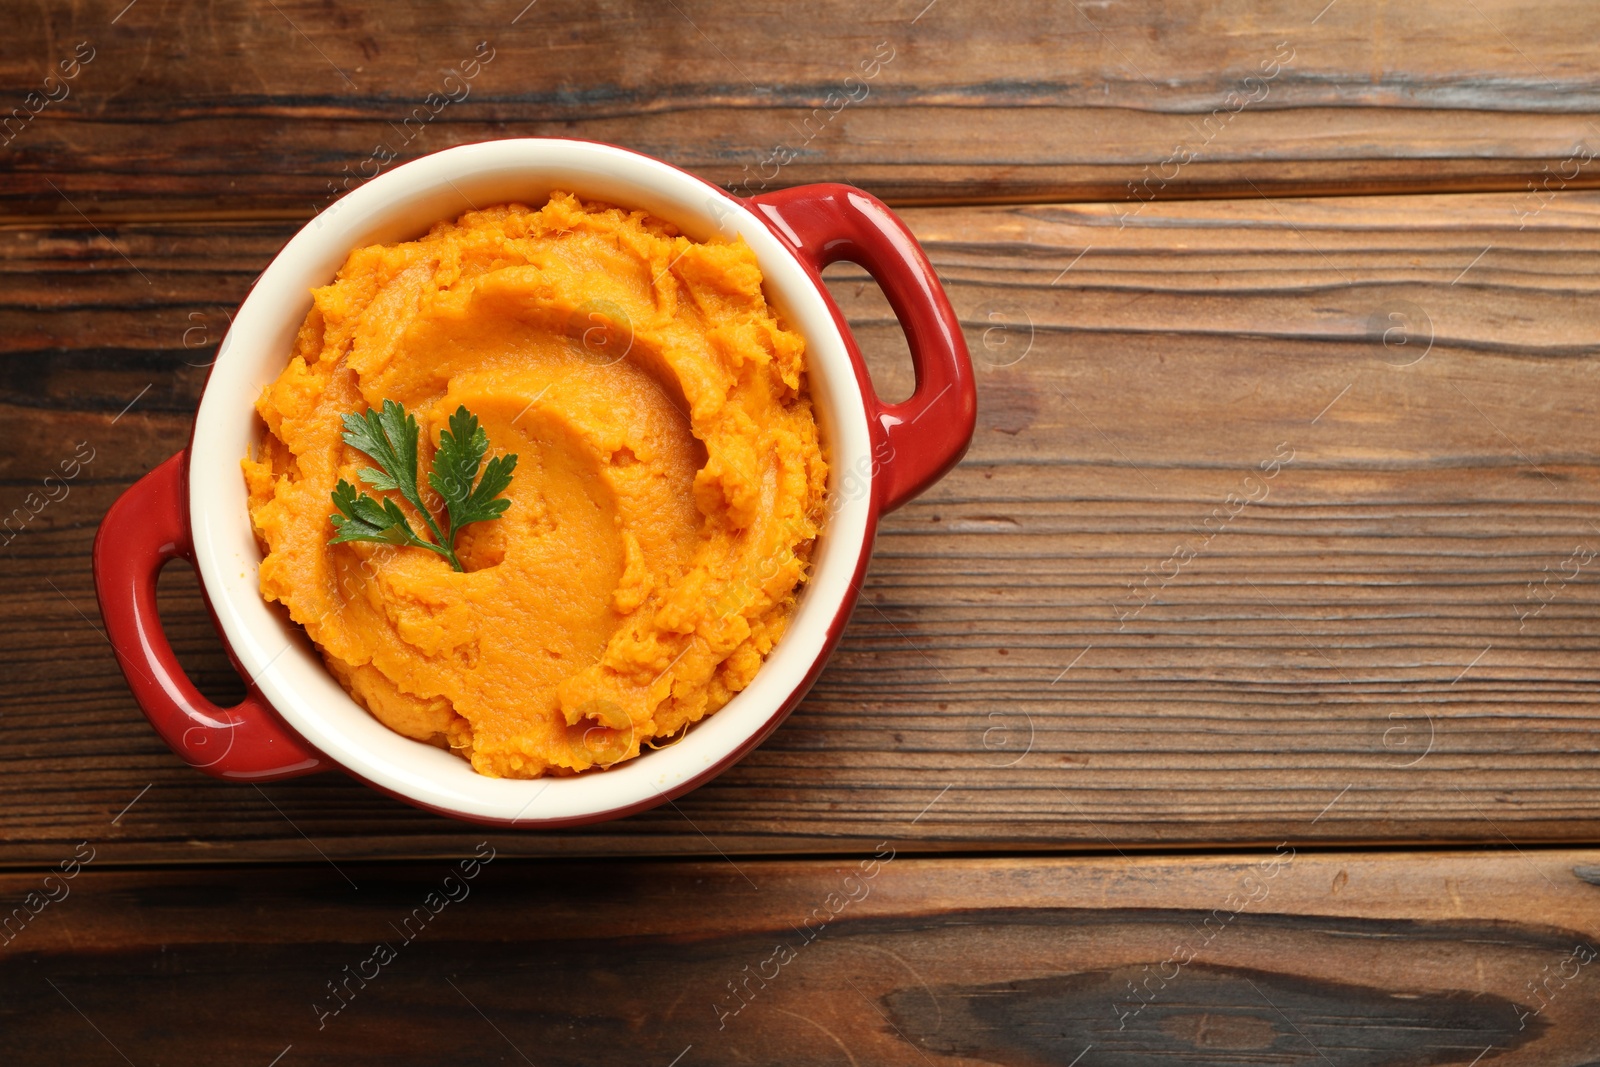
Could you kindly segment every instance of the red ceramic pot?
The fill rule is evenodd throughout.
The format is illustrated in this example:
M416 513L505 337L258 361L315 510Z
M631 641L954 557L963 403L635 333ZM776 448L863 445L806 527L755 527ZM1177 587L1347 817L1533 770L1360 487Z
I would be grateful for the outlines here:
M337 768L423 808L481 823L552 828L624 816L686 792L732 765L770 734L810 688L848 621L866 569L878 517L926 489L960 460L974 429L976 400L971 366L956 316L923 252L902 223L879 200L849 185L814 185L740 199L661 161L614 146L563 139L516 139L456 147L401 166L359 187L300 230L261 276L221 345L199 406L190 445L135 484L110 509L95 540L95 580L106 628L135 698L156 730L185 762L221 778L259 782ZM769 301L807 341L810 391L830 459L829 512L795 616L749 687L674 744L601 772L532 781L486 778L446 751L394 734L357 705L333 679L302 630L258 594L259 551L252 533L239 461L256 446L261 429L252 404L283 369L315 288L329 282L352 248L411 239L471 205L513 201L540 205L553 188L648 211L672 221L691 239L743 236L762 266ZM183 674L156 617L157 571L175 557L193 564L220 635L250 692L241 704L226 709L209 703ZM864 266L883 289L907 336L918 384L910 400L886 405L874 394L862 357L818 272L838 259Z

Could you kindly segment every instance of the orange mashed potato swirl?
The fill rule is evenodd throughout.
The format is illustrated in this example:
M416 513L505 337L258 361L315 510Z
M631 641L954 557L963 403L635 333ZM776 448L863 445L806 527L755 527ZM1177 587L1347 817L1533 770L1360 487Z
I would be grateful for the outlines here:
M719 709L751 681L794 609L824 509L826 467L806 385L804 343L768 308L755 255L743 242L695 243L655 216L588 203L558 191L540 211L516 204L473 211L411 242L358 249L315 298L287 368L257 401L267 431L257 455L243 462L254 528L263 551L259 587L309 633L336 679L378 720L405 736L455 749L483 775L527 778L609 766ZM463 404L483 422L493 454L519 455L504 517L464 528L455 543L466 573L429 551L370 543L330 544L331 491L371 462L341 440L341 415L380 407L386 399L402 403L420 421L422 481L449 415Z

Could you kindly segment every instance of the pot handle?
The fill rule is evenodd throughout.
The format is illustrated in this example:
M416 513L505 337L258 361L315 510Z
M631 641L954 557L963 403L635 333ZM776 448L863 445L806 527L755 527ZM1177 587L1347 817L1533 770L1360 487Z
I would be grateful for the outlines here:
M956 465L968 447L976 422L976 392L970 359L957 318L926 255L900 219L876 197L849 185L824 183L759 194L747 203L816 273L840 259L861 265L882 288L907 338L917 385L912 397L898 404L884 404L873 392L864 367L850 345L869 410L882 447L874 447L874 481L881 482L880 512L893 510L922 492Z
M162 463L122 494L102 520L93 547L94 581L108 638L136 701L151 724L176 754L194 768L224 779L261 782L327 770L327 762L286 729L252 683L242 703L223 709L205 699L183 672L160 624L156 598L157 577L164 564L178 557L193 563L193 549L184 507L186 454L182 451Z

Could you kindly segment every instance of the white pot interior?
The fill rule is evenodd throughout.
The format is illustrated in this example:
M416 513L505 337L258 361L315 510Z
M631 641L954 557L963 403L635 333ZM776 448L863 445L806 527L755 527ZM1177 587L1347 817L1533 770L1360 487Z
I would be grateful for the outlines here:
M648 803L724 763L772 718L820 656L863 549L871 502L870 443L865 405L838 328L802 266L756 217L734 200L681 170L621 149L580 141L519 139L456 147L401 166L356 189L300 230L258 280L224 339L198 411L190 468L189 505L197 567L227 641L260 690L291 726L315 747L360 777L420 803L472 817L530 824L590 816ZM763 268L768 299L807 341L811 391L830 460L830 517L814 557L814 569L787 632L750 685L724 708L692 728L682 741L602 772L532 781L483 778L457 756L391 732L353 701L330 675L303 632L260 598L257 573L261 554L252 535L240 460L256 446L261 427L252 405L287 364L294 336L311 306L310 289L328 283L354 247L416 238L432 224L472 208L513 200L540 207L553 188L654 213L696 239L742 235Z

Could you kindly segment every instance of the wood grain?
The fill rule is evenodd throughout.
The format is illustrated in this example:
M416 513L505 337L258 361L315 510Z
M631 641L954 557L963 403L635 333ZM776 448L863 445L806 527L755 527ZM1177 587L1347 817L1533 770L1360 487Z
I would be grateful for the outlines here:
M745 191L820 180L851 180L897 201L1102 200L1376 191L1561 189L1595 186L1600 91L1590 52L1600 14L1585 0L1560 0L1529 11L1517 0L1383 4L1302 0L1249 3L1011 4L1002 19L981 5L904 0L870 9L838 0L778 4L646 3L636 0L358 5L289 0L267 6L234 0L201 9L146 0L137 4L12 5L0 65L5 107L39 111L0 148L0 217L306 216L381 167L454 144L518 135L579 136L633 146ZM67 82L44 82L84 44L94 56ZM891 58L870 80L846 82L882 47Z
M1597 856L1573 851L1362 855L1277 852L1187 859L925 860L903 856L894 841L820 861L516 863L496 837L463 853L492 858L464 868L459 856L400 868L356 864L175 872L101 871L98 856L71 880L32 873L0 876L0 903L12 910L34 895L38 912L9 927L0 957L0 1048L17 1063L352 1063L724 1064L1043 1065L1413 1065L1583 1067L1599 1062L1600 890L1571 873Z
M980 425L969 458L928 496L886 519L863 598L839 651L807 702L757 754L675 806L583 831L509 839L507 852L785 853L863 846L890 836L930 849L1190 847L1220 842L1547 842L1600 840L1597 800L1600 499L1594 391L1600 328L1600 196L1580 192L1522 220L1510 195L1161 203L1121 223L1116 205L914 209L905 213L949 287L979 367ZM125 485L185 443L192 406L229 310L290 231L284 224L232 222L2 230L0 513L11 514L82 441L95 453L76 481L0 550L0 631L8 653L0 699L0 863L47 863L66 843L91 838L116 862L405 857L458 851L474 833L331 775L255 789L213 782L181 765L142 722L99 630L87 558L97 520ZM188 576L168 572L162 615L195 677L220 700L239 692ZM874 286L842 266L829 274L889 396L909 387L903 345ZM1229 519L1227 499L1265 493ZM1270 480L1261 464L1293 451Z

